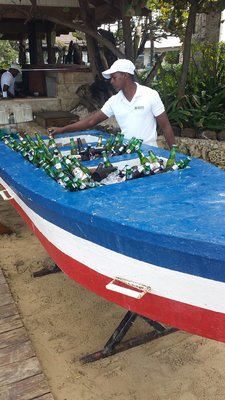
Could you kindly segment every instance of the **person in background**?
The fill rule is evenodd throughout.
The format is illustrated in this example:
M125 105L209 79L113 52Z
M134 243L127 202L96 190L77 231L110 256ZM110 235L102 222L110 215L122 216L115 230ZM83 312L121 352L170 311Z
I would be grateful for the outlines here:
M174 134L163 104L157 91L145 86L136 83L134 78L135 66L130 60L124 59L117 59L109 69L102 72L103 78L111 80L111 84L117 93L109 98L100 110L78 122L62 127L51 127L47 130L53 135L60 133L80 131L90 128L104 121L108 118L114 116L124 136L128 140L135 137L143 140L143 143L157 147L157 122L161 129L170 148L175 142Z
M15 91L14 87L15 83L15 79L18 74L21 73L21 69L19 65L15 64L11 64L10 68L5 72L2 74L1 79L1 85L2 95L3 99L11 99L15 97Z

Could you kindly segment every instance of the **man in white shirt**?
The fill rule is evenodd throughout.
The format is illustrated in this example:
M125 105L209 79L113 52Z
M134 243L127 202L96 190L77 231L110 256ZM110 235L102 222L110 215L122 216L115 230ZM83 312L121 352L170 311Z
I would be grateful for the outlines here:
M15 64L11 64L11 65L8 71L4 72L1 77L1 85L2 95L3 99L7 99L14 98L15 94L15 88L14 90L15 83L15 79L18 74L21 73L21 69L20 69L19 65Z
M155 146L157 146L157 133L156 128L158 123L162 130L170 148L175 142L174 135L163 104L156 90L137 84L134 80L135 65L129 60L125 59L119 59L107 70L102 72L103 78L111 80L111 84L117 92L117 94L108 99L100 110L78 122L62 127L55 127L49 128L53 134L78 131L88 129L114 115L126 140L132 137L143 139L143 143Z

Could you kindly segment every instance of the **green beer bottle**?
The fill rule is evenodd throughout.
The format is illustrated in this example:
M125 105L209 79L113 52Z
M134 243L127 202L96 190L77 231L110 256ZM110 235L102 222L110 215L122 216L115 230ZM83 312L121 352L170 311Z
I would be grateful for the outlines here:
M110 136L107 140L105 146L104 146L106 151L108 152L112 149L115 138L113 134L110 134Z
M152 149L151 148L148 152L149 156L151 171L154 173L155 173L159 172L162 168L159 158L158 158Z
M56 142L55 141L53 137L49 137L48 143L48 147L49 151L53 151L56 147L57 148Z
M149 160L144 154L141 150L137 150L136 152L138 155L141 165L143 165L150 162L149 161Z
M143 140L141 139L135 138L134 147L134 151L136 151L140 150Z
M71 138L70 139L71 151L70 155L71 153L71 156L74 156L78 154L78 150L74 139L73 137Z
M151 174L151 167L149 162L146 162L144 165L144 167L143 174L146 175L146 176Z
M169 157L166 163L166 167L170 167L174 165L176 162L176 153L177 145L173 144L171 148Z
M53 168L49 165L46 164L43 169L44 169L47 174L52 178L55 179L56 177L56 175Z
M13 150L16 151L20 151L20 146L18 142L10 136L4 136L3 139L4 143Z
M57 156L53 158L53 164L55 168L57 171L58 172L59 172L63 171L63 167L61 162L58 156Z
M112 150L113 155L117 154L121 154L121 149L124 150L122 149L123 145L124 134L121 134L119 131L116 135L111 151Z
M135 149L135 147L136 143L135 145L136 138L134 137L132 137L128 143L126 150L127 155L128 154L133 153Z
M103 151L102 154L104 167L107 168L111 167L113 166L109 160L107 155L106 151Z
M186 156L188 157L183 160L180 160L180 161L176 163L178 167L178 169L183 169L187 167L191 160L191 157L190 156Z
M126 180L131 180L133 177L132 168L129 166L127 166L125 171L126 175Z
M39 148L42 148L46 150L47 148L47 146L41 136L36 130L34 133L37 140L37 144Z
M100 148L104 145L102 143L103 137L104 136L100 135L99 134L98 139L96 146L98 148Z
M66 176L62 177L61 182L62 186L71 191L75 191L77 190L76 185L70 178L68 175L64 175Z
M91 173L89 169L80 162L77 158L74 158L70 161L72 161L72 166L73 168L76 167L80 168L87 176L91 176Z

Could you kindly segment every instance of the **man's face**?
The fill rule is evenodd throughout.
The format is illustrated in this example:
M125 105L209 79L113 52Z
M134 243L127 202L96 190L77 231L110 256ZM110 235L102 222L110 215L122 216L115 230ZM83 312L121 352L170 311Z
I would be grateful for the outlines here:
M110 81L113 87L116 91L119 91L123 89L125 81L125 76L126 74L121 72L118 72L111 74L111 78Z
M19 73L20 72L16 69L12 68L10 69L13 76L16 77Z

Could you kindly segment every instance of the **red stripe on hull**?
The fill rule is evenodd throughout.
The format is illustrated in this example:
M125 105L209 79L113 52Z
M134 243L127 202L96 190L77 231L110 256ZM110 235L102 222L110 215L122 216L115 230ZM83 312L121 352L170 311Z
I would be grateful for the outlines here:
M108 290L105 287L112 279L97 272L67 255L62 252L51 243L37 228L15 200L11 200L11 203L34 233L38 238L56 264L73 280L90 290L112 302L136 313L185 331L198 335L219 341L225 342L225 314L205 309L151 294L146 294L140 299L135 299L119 293Z

